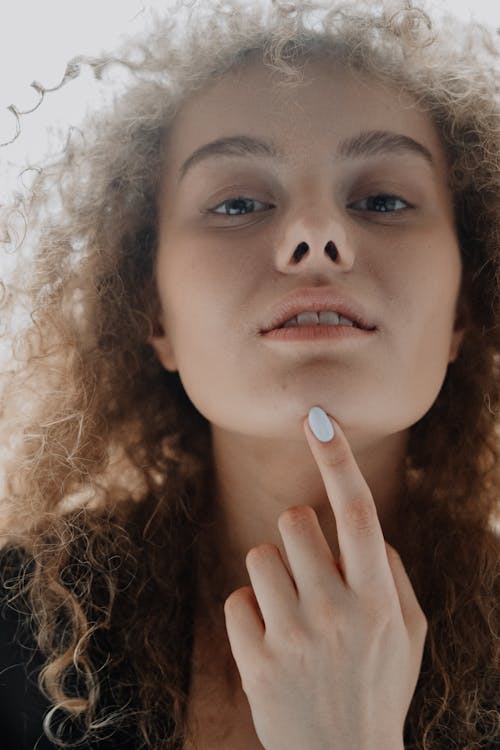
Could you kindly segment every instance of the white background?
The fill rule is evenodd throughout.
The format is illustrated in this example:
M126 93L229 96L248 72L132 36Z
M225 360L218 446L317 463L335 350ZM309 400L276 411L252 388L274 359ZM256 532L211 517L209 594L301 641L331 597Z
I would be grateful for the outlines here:
M5 0L0 5L0 143L11 140L16 131L15 118L6 108L12 104L20 111L32 109L39 100L39 94L29 86L32 81L38 81L49 89L60 84L68 61L77 54L95 55L111 51L122 38L132 34L143 27L152 9L160 10L171 8L173 0L40 0ZM57 142L57 130L69 121L73 124L79 123L89 106L94 106L100 89L85 66L79 78L70 82L58 91L46 95L41 105L36 111L21 118L21 134L14 143L0 150L0 203L13 184L13 175L19 173L17 166L42 158ZM474 18L495 28L500 27L500 3L489 0L430 0L429 5L439 13L448 10L465 19ZM211 0L200 0L208 4Z

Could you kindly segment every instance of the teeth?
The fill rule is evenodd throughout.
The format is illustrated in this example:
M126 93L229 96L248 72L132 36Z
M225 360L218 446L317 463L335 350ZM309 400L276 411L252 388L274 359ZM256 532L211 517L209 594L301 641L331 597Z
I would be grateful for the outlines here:
M339 316L336 312L330 311L322 311L318 314L314 312L307 312L301 313L297 316L292 318L283 325L283 327L294 327L298 326L323 324L330 325L343 325L354 326L353 322L343 316Z
M298 325L314 325L319 323L319 318L317 313L313 312L304 312L296 316Z
M350 320L342 316L340 316L339 322L342 326L343 325L355 326L355 324Z
M324 324L335 325L339 324L341 316L339 316L336 312L326 311L321 311L318 315L320 324Z

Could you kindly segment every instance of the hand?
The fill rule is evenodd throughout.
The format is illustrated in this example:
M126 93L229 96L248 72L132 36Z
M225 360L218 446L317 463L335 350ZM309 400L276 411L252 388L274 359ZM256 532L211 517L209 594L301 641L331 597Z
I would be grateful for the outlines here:
M290 507L279 516L278 525L288 560L289 570L277 546L263 543L247 552L246 565L252 585L237 589L225 600L224 611L231 650L241 677L243 689L249 701L256 733L266 750L402 750L404 723L419 676L428 624L398 553L385 542L373 497L338 423L331 419L335 432L333 440L321 443L313 434L307 419L303 422L307 440L320 470L336 521L340 558L337 564L324 536L315 511L308 505Z

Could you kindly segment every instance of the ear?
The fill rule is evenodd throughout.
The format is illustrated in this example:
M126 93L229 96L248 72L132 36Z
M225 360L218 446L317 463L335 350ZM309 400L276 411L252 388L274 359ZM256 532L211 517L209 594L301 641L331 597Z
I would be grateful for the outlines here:
M450 346L450 352L448 361L449 363L453 362L457 359L460 349L461 345L466 329L462 328L463 329L455 329L452 338Z
M470 307L468 298L465 293L462 293L458 304L454 328L450 344L449 363L453 362L457 359L464 336L471 324L472 317L470 311Z
M165 369L169 371L174 372L178 369L176 365L175 359L172 347L168 336L164 330L163 326L159 321L155 323L153 330L153 334L148 338L148 342L153 348L159 360Z

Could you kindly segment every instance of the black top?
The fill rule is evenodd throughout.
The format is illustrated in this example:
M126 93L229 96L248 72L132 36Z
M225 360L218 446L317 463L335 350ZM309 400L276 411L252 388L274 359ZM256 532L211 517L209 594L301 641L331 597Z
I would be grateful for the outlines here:
M0 550L0 750L55 750L57 746L48 740L43 732L42 723L50 704L41 693L37 685L37 678L44 660L37 648L27 624L27 618L5 603L6 591L3 584L3 575L6 569L4 552ZM111 738L97 740L93 742L75 746L81 750L138 750L143 748L142 739L132 730L116 730ZM482 746L482 750L500 750L500 738L492 744ZM9 577L14 569L12 554L8 560ZM405 732L405 742L407 747L414 747ZM22 560L18 556L18 568Z
M11 608L4 606L0 615L0 749L5 750L53 750L57 747L44 736L42 725L44 717L50 707L49 703L37 688L37 677L44 660L41 654L37 651L24 619ZM113 741L104 741L97 746L86 744L85 750L96 747L100 750L111 750L116 747L125 750L136 750L140 746L129 737L121 737L118 745L116 734Z
M6 602L9 593L6 588L5 581L16 577L23 562L29 560L23 552L11 548L7 550L0 550L0 750L56 750L57 746L46 737L43 730L44 717L52 706L38 688L37 679L45 660L38 648L29 626L29 617L25 604L16 601L13 605ZM116 729L103 730L104 737L73 746L78 750L140 750L144 744L137 727L129 723L127 729ZM118 707L110 694L108 683L100 683L101 694L100 705ZM74 740L81 735L81 727L75 726L67 728L64 738ZM127 711L136 706L135 694L131 693L124 703L128 703ZM61 713L51 723L53 728L63 717ZM166 731L167 737L171 726L167 716ZM71 691L75 684L69 683L68 687ZM185 688L190 677L187 672ZM175 750L183 750L181 745Z

